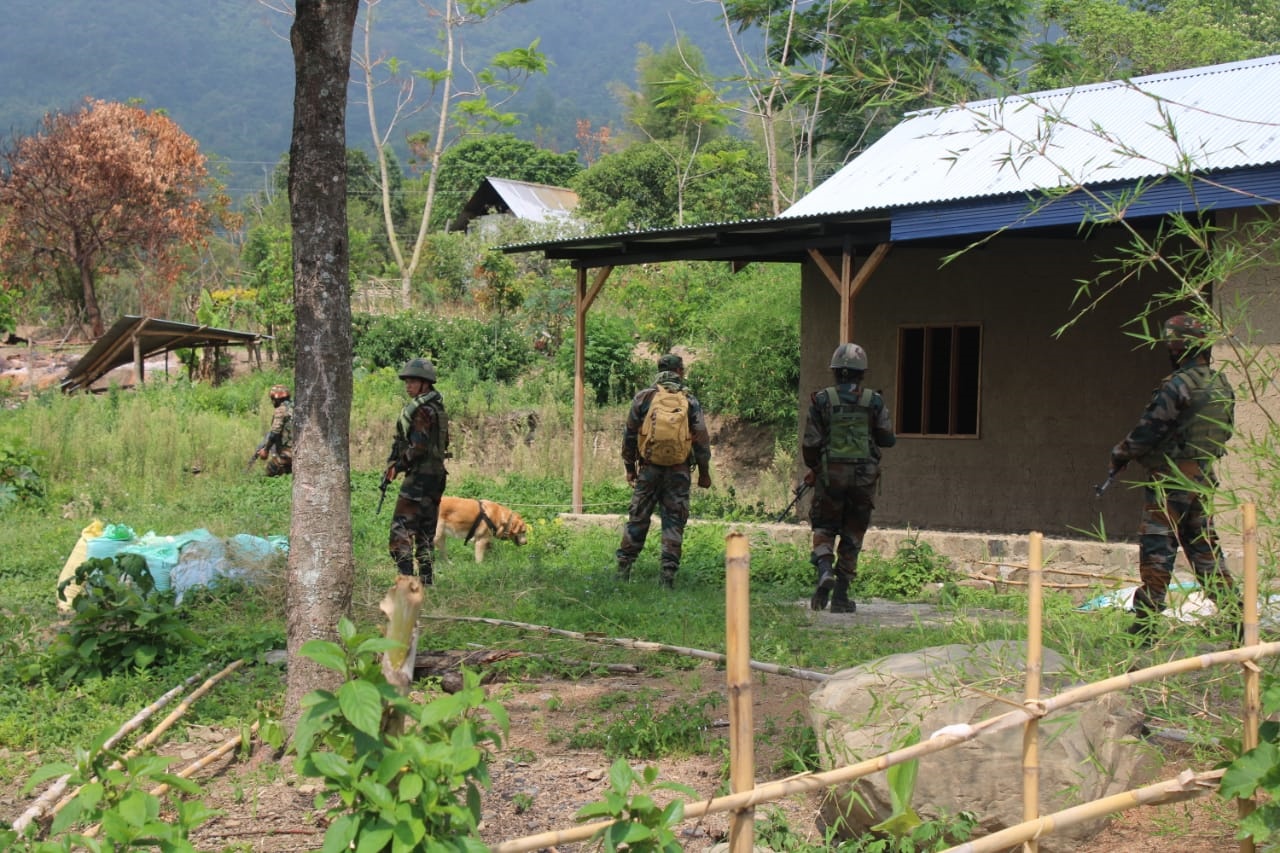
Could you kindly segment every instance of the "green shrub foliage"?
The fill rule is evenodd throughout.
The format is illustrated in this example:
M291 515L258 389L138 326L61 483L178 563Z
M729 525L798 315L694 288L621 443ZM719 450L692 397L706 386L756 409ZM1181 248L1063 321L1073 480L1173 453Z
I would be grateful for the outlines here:
M465 318L445 318L413 312L392 315L353 315L354 352L357 363L367 369L388 368L397 369L410 359L424 356L432 359L440 373L479 368L482 379L511 383L534 358L532 343L510 321L499 318L486 322Z

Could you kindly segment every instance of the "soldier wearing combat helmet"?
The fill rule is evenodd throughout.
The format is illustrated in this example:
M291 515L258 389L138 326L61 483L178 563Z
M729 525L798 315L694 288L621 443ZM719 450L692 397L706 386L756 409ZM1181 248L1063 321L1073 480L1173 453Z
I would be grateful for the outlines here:
M1212 466L1224 453L1234 425L1234 394L1227 379L1210 365L1209 331L1200 319L1185 313L1168 318L1162 330L1173 370L1154 391L1151 400L1128 435L1111 450L1111 474L1116 474L1134 460L1145 468L1144 503L1139 530L1141 584L1134 595L1133 608L1136 618L1128 632L1149 643L1158 616L1164 607L1179 544L1206 594L1234 620L1233 628L1238 634L1238 603L1231 576L1225 563L1208 505L1217 482Z
M265 439L256 451L257 458L267 461L265 473L270 477L291 474L292 465L293 415L294 410L290 392L287 386L277 383L269 389L268 395L274 407L272 421Z
M445 461L449 455L448 421L442 396L435 388L437 373L434 364L425 357L408 360L398 374L410 399L396 423L393 444L386 463L385 480L389 483L402 473L405 478L398 494L390 530L389 551L399 574L412 576L416 573L424 586L433 584L434 552L433 539L437 522L440 500L445 490L447 475Z
M869 365L865 350L855 343L842 343L834 350L830 364L835 384L812 394L803 433L802 452L807 471L804 481L815 489L810 512L812 535L811 563L815 566L816 584L810 608L821 611L830 603L832 613L853 613L857 607L848 594L851 581L855 578L858 558L874 507L874 491L880 475L881 448L892 447L897 441L886 405L880 393L864 386L864 376Z

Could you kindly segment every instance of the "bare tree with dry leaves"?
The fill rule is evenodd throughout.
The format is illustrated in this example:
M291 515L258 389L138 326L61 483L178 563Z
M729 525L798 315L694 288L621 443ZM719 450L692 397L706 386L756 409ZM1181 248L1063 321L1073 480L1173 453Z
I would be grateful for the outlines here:
M184 270L184 250L205 245L212 221L211 206L201 197L208 180L206 161L194 139L163 113L115 102L88 100L79 111L46 114L37 133L16 137L0 151L0 245L5 287L26 291L40 283L56 284L56 290L98 337L106 330L96 291L100 278L123 268L144 266L159 286L172 288Z

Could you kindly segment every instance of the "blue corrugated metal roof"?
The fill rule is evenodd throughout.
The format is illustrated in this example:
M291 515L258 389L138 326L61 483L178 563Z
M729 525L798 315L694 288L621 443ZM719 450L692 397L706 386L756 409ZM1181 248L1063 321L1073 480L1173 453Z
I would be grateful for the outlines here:
M1201 173L1280 164L1280 55L1112 82L1015 96L913 113L862 154L782 214L781 218L897 209L924 205L957 214L967 201L1019 198L1024 211L1028 193L1080 185L1124 184L1186 171ZM954 221L936 233L973 232ZM991 225L985 216L977 216L976 231Z

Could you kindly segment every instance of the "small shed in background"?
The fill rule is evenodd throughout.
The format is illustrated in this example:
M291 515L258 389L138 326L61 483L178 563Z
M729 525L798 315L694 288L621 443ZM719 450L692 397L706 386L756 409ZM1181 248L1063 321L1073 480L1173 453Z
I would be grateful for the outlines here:
M488 176L464 206L458 216L450 225L450 231L466 231L475 228L483 229L489 217L512 217L519 220L541 223L570 219L579 201L578 195L570 189L542 184Z

